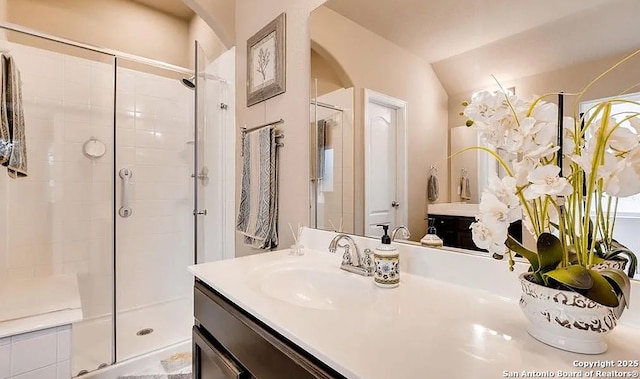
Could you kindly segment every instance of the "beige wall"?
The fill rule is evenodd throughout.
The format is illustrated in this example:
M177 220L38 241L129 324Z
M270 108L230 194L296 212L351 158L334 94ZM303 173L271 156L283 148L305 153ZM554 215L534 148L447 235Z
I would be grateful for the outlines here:
M0 20L6 20L7 14L7 0L0 0ZM4 30L0 30L0 38L5 39L6 39L5 33Z
M311 33L313 43L321 46L341 67L349 76L355 88L355 139L356 147L355 156L356 232L363 233L363 181L364 150L363 145L364 105L364 88L371 89L408 102L408 147L409 227L413 239L419 240L424 234L427 225L424 219L427 210L426 197L426 182L429 165L437 165L441 183L448 183L447 154L448 137L447 116L448 97L431 67L421 59L351 21L326 7L321 7L312 14ZM440 194L440 201L446 201L449 193L443 189Z
M235 26L236 4L236 0L182 0L184 4L188 6L208 24L219 37L226 48L230 48L235 45Z
M317 97L346 87L342 82L337 73L333 69L327 60L314 50L311 50L311 93L310 95L313 99L316 95L316 90L315 81L317 78Z
M198 41L203 49L209 62L211 62L224 53L227 49L223 42L220 39L203 19L196 14L189 22L189 41L188 45L189 51L189 68L195 68L195 59L194 50L195 46L194 41Z
M236 124L240 127L245 125L249 127L282 118L286 122L278 128L285 133L284 146L280 152L279 230L280 234L280 247L285 248L293 244L293 238L288 231L288 223L295 225L299 222L307 226L309 222L309 106L310 50L309 15L312 10L324 2L324 0L269 0L238 0L236 4L236 40L237 44L236 67L236 101ZM250 107L246 106L246 89L247 40L264 26L274 19L282 12L287 12L286 30L286 92L280 95ZM241 238L237 234L236 243L236 257L260 252L243 246ZM241 161L236 159L236 198L238 201L241 176ZM236 151L240 152L240 134L238 134Z
M478 158L479 154L486 154L476 150L466 151L455 156L450 159L450 185L446 182L441 183L441 191L446 191L447 185L449 185L450 202L459 202L463 200L460 197L460 184L462 176L462 169L466 169L468 174L469 184L471 191L471 199L466 201L469 203L479 203L478 176L477 168L479 163ZM478 135L476 129L463 126L450 128L450 147L451 155L461 151L466 148L478 145Z
M189 27L187 22L136 3L122 0L57 0L53 1L43 0L7 0L7 17L9 22L21 25L57 36L153 59L185 67L189 65L187 43L189 36Z
M579 92L592 80L625 57L627 53L612 56L552 71L501 83L506 88L514 86L517 94L521 96L536 95L541 95L546 93L563 91L567 93ZM582 100L589 100L616 95L640 82L640 71L638 67L640 63L640 57L636 57L609 74L592 87L584 96ZM471 98L472 93L481 89L474 90L450 96L449 107L449 126L453 127L465 124L465 118L459 115L463 108L460 103ZM569 96L565 100L565 114L570 115L573 111L575 97ZM640 92L639 86L629 92ZM547 100L555 102L557 97L553 96Z

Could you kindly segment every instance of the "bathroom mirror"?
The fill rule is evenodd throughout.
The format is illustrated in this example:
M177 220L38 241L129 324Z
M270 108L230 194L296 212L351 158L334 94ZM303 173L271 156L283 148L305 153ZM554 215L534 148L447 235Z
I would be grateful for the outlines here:
M569 93L581 90L587 83L630 52L640 48L640 4L635 0L571 0L560 2L549 0L513 4L505 1L472 0L440 2L379 0L329 0L311 14L311 44L312 100L346 88L353 91L352 102L338 107L351 110L352 150L341 170L343 181L354 185L342 187L353 191L342 195L343 216L332 221L335 226L342 220L343 230L369 236L371 227L364 222L368 213L374 214L376 209L366 208L367 193L389 192L387 188L366 186L376 154L388 154L386 147L371 144L366 135L373 122L370 116L370 93L376 93L406 103L405 149L396 149L404 166L373 170L374 174L394 182L393 171L406 170L404 182L395 186L406 194L396 209L407 213L403 223L409 227L414 242L425 234L430 203L426 193L429 168L434 165L438 170L439 192L437 203L461 202L458 190L462 168L468 172L472 196L468 202L477 202L482 185L478 180L479 173L490 170L491 163L484 162L478 153L466 152L449 161L448 156L460 148L478 143L474 130L463 126L466 120L460 116L461 104L478 90L497 89L493 74L505 88L512 87L518 95L541 94L560 91ZM584 96L584 100L612 96L640 81L640 60L636 60L601 80ZM565 113L573 110L573 98L565 102Z

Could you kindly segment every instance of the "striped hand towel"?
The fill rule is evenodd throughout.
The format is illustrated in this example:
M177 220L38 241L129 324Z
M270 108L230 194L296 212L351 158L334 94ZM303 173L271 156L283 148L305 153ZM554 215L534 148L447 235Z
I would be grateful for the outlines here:
M23 111L20 74L11 55L4 53L1 58L0 109L0 163L8 168L8 173L10 177L14 178L27 176L27 156L25 130L25 124Z
M274 127L268 127L247 133L243 137L243 167L241 196L237 220L236 229L245 236L244 240L246 244L258 249L271 249L278 245L277 223L278 219L278 180L277 176L278 168L277 150Z

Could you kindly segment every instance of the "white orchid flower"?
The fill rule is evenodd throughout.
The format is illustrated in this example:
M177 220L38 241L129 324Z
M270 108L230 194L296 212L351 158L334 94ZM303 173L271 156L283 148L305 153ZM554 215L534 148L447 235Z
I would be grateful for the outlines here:
M529 234L533 236L535 235L535 231L531 220L526 213L524 214L523 215L522 222Z
M524 161L528 161L535 166L542 158L547 157L551 157L555 152L559 150L559 146L555 146L555 145L551 143L547 145L536 146L535 148L528 151L523 155L522 160Z
M484 190L492 194L501 202L505 204L510 208L514 208L520 205L519 199L516 195L517 188L516 187L516 179L510 176L506 176L501 179L495 174L494 174L489 178L488 187Z
M537 145L544 146L551 144L555 144L557 140L557 126L558 128L557 122L553 123L538 123L538 129L533 138L534 141Z
M528 177L530 173L535 168L536 161L527 159L529 160L524 160L517 162L513 162L512 165L514 173L514 178L517 186L522 187L526 186L529 182Z
M495 148L501 148L504 144L504 132L503 130L490 125L478 124L478 131L482 141L486 144Z
M471 224L470 228L472 231L472 238L477 247L488 250L493 253L503 254L506 250L506 246L504 244L507 238L508 232L508 226L501 223L496 223L486 222L480 219L479 220Z
M553 165L544 165L535 169L529 174L528 179L531 184L525 189L524 193L525 199L534 199L545 195L556 196L565 196L572 193L572 185L564 178L559 177L560 167Z
M635 130L636 134L640 135L640 117L634 117L628 120L632 128Z
M543 101L539 101L536 105L531 113L531 116L540 122L548 123L557 122L557 116L558 108L556 104Z
M605 181L605 192L611 196L624 197L632 196L636 194L640 193L640 146L637 146L625 159L618 161L616 168Z
M619 127L613 131L609 139L609 148L617 152L625 153L630 151L634 149L639 144L638 138L638 134L631 131L631 130L624 127Z
M512 208L498 199L495 195L485 190L482 195L481 201L479 207L483 220L491 220L492 222L503 223L507 225L519 219L521 214L518 208Z
M473 95L471 102L464 110L464 115L475 122L475 123L489 125L493 116L496 112L496 109L500 107L500 102L494 93L487 91L482 91Z

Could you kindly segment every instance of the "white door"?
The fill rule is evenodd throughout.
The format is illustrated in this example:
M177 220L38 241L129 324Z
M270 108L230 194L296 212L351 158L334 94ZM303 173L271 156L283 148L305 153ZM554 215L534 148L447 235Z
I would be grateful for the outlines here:
M380 224L389 224L391 228L401 225L406 225L407 221L405 185L406 172L405 147L406 143L405 138L406 102L367 90L366 95L365 150L365 236L382 236L382 229L376 226Z

